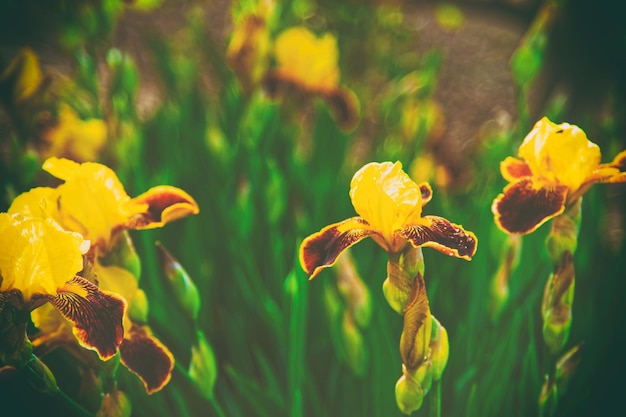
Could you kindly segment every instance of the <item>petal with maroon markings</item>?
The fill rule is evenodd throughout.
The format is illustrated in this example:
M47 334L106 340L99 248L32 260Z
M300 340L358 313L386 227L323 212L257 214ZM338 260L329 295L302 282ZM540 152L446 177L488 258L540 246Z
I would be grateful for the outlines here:
M626 150L625 150L621 152L613 159L613 160L610 165L614 167L619 169L621 172L626 171Z
M418 185L418 186L420 190L422 199L422 207L432 199L432 189L428 182L423 182Z
M148 394L151 394L161 389L169 382L174 365L174 358L170 351L157 339L152 334L148 327L133 323L131 328L120 346L120 358L123 364L140 378L144 384Z
M199 208L195 200L183 190L176 187L168 186L156 186L132 200L133 204L147 204L148 208L146 212L138 214L129 219L126 228L131 229L148 229L161 227L167 223L199 212Z
M57 308L62 315L74 323L74 333L82 345L95 350L103 360L109 359L116 354L124 334L122 320L126 306L125 300L118 296L100 291L97 286L81 277L77 276L66 283L64 287L59 289L56 296L45 295L49 302Z
M531 178L526 178L510 184L504 188L504 193L498 195L492 205L492 210L496 224L505 232L512 233L527 234L535 230L546 221L564 212L568 190L568 186L558 185L547 187L537 187Z
M500 167L501 173L504 178L509 182L513 182L519 179L524 177L528 177L533 176L529 166L526 161L521 160L513 157L507 157L501 162Z
M436 216L425 216L420 219L422 223L408 226L400 231L400 235L415 247L430 247L448 255L469 260L475 254L477 246L477 239L474 233L464 230L462 226L451 223L447 219Z
M300 247L299 257L302 268L310 275L310 279L313 279L322 269L333 265L341 253L348 248L366 237L376 233L362 217L355 217L327 226L320 231L305 238Z

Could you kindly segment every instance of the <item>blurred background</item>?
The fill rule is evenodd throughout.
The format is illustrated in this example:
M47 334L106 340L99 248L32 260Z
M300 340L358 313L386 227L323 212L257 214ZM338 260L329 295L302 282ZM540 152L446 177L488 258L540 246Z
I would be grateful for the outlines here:
M173 353L177 363L169 385L149 396L134 375L120 367L116 386L128 396L133 416L400 416L393 390L402 368L398 348L403 319L386 304L381 288L386 275L386 254L370 239L351 248L348 263L356 277L347 284L340 268L328 269L311 282L299 266L297 250L302 239L327 225L354 215L348 193L351 176L368 161L400 161L414 181L430 181L434 196L424 213L443 216L479 236L478 252L470 263L425 248L426 284L432 312L448 330L451 351L439 394L441 416L587 416L623 408L626 330L624 221L626 188L623 184L596 184L584 197L578 247L574 260L577 279L571 332L563 353L583 342L580 360L549 405L540 409L538 401L546 375L553 375L556 359L547 352L542 339L541 299L552 265L545 251L546 225L524 238L516 251L516 267L502 268L511 240L494 225L490 204L506 184L499 171L500 160L515 154L525 135L542 116L580 126L601 149L606 163L626 147L626 32L618 2L571 0L374 1L370 0L213 1L209 0L3 0L0 6L0 118L0 208L5 212L18 193L54 182L40 167L43 160L52 155L101 162L115 170L129 195L135 196L158 184L180 186L198 201L200 213L157 230L130 232L142 265L140 284L150 303L149 322L153 331ZM0 383L4 396L0 415L97 415L99 384L86 385L84 370L63 347L40 357L56 377L62 394L46 394L25 374ZM314 76L314 70L289 80L278 76L274 44L279 35L292 26L335 37L339 82L329 91L295 79ZM178 260L200 293L200 314L190 321L183 304L173 299L155 244L158 240ZM44 76L33 86L35 99L24 103L12 98L7 70L25 47L33 51ZM93 140L81 122L100 120L106 128L102 140ZM432 394L415 416L434 416ZM70 131L60 145L47 132L63 129ZM74 116L61 117L68 106ZM132 415L129 407L116 415Z

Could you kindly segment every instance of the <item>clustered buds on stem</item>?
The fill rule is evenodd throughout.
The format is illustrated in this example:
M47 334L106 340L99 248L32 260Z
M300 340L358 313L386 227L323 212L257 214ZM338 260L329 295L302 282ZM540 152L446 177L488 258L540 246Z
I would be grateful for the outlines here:
M423 276L424 266L421 248L407 247L400 254L390 253L388 263L388 276L383 286L384 292L390 305L402 314L404 321L403 330L400 340L400 353L402 360L402 375L396 385L396 397L397 405L403 413L409 414L421 407L424 398L430 389L432 382L440 379L447 362L449 349L447 333L444 327L431 315Z

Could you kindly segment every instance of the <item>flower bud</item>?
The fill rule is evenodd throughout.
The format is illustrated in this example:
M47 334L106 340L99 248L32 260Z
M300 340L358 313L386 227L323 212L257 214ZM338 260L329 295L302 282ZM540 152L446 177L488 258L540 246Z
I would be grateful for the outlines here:
M349 252L340 257L337 262L338 269L337 274L337 286L342 296L346 301L348 310L357 324L362 327L366 327L369 323L371 316L371 296L368 288L362 280L357 271L352 258Z
M212 349L203 332L197 331L197 342L192 346L191 353L191 357L189 369L189 376L202 395L207 399L213 398L213 390L217 376L217 369L215 357Z
M417 410L421 407L425 396L425 393L420 384L410 376L403 374L397 382L395 388L396 400L398 407L402 413L408 415Z
M138 281L141 275L141 261L136 251L133 243L128 231L122 231L124 232L116 233L109 246L107 253L101 262L105 265L115 265L127 270L137 279Z
M546 285L542 305L543 327L543 333L544 339L551 353L555 354L559 352L567 341L572 321L572 306L574 297L575 277L573 262L571 253L567 250L563 255L560 264L554 274L551 274Z
M517 234L508 234L504 244L504 247L500 257L500 263L498 269L492 279L490 285L490 295L488 309L493 320L497 318L508 300L509 294L509 280L513 271L517 266L519 262L521 251L521 235Z
M364 343L362 335L355 323L350 314L346 311L343 316L341 331L341 338L347 364L356 375L361 376L365 374L367 362L367 349Z
M577 247L577 240L581 218L581 206L582 198L578 198L575 202L568 206L564 213L552 219L550 233L547 238L546 245L548 253L555 266L561 262L562 255L567 251L573 254Z
M148 322L148 310L149 312L148 300L145 292L141 289L138 288L129 304L127 312L129 317L135 322L144 324Z
M415 278L419 274L423 277L424 269L424 263L421 248L415 248L409 245L402 253L389 253L387 268L387 278L383 284L383 292L390 306L398 313L402 314L410 294Z
M433 380L438 381L441 377L443 372L447 364L449 353L449 344L447 332L446 330L434 316L431 316L433 324L430 345L431 369Z
M182 266L178 262L165 248L160 242L157 242L157 247L159 251L162 269L173 291L174 298L186 314L194 321L197 319L201 302L199 293L196 286Z
M403 363L410 372L415 369L423 363L429 356L431 334L432 332L432 318L429 307L423 277L418 274L405 307L404 314L404 323L403 330L400 341L400 352Z

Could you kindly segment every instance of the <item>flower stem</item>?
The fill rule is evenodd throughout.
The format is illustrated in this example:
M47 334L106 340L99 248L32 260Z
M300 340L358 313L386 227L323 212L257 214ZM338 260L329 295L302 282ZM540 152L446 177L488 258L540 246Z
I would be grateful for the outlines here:
M429 402L430 407L429 412L429 417L441 417L441 380L437 380L433 381L431 389L432 391Z

